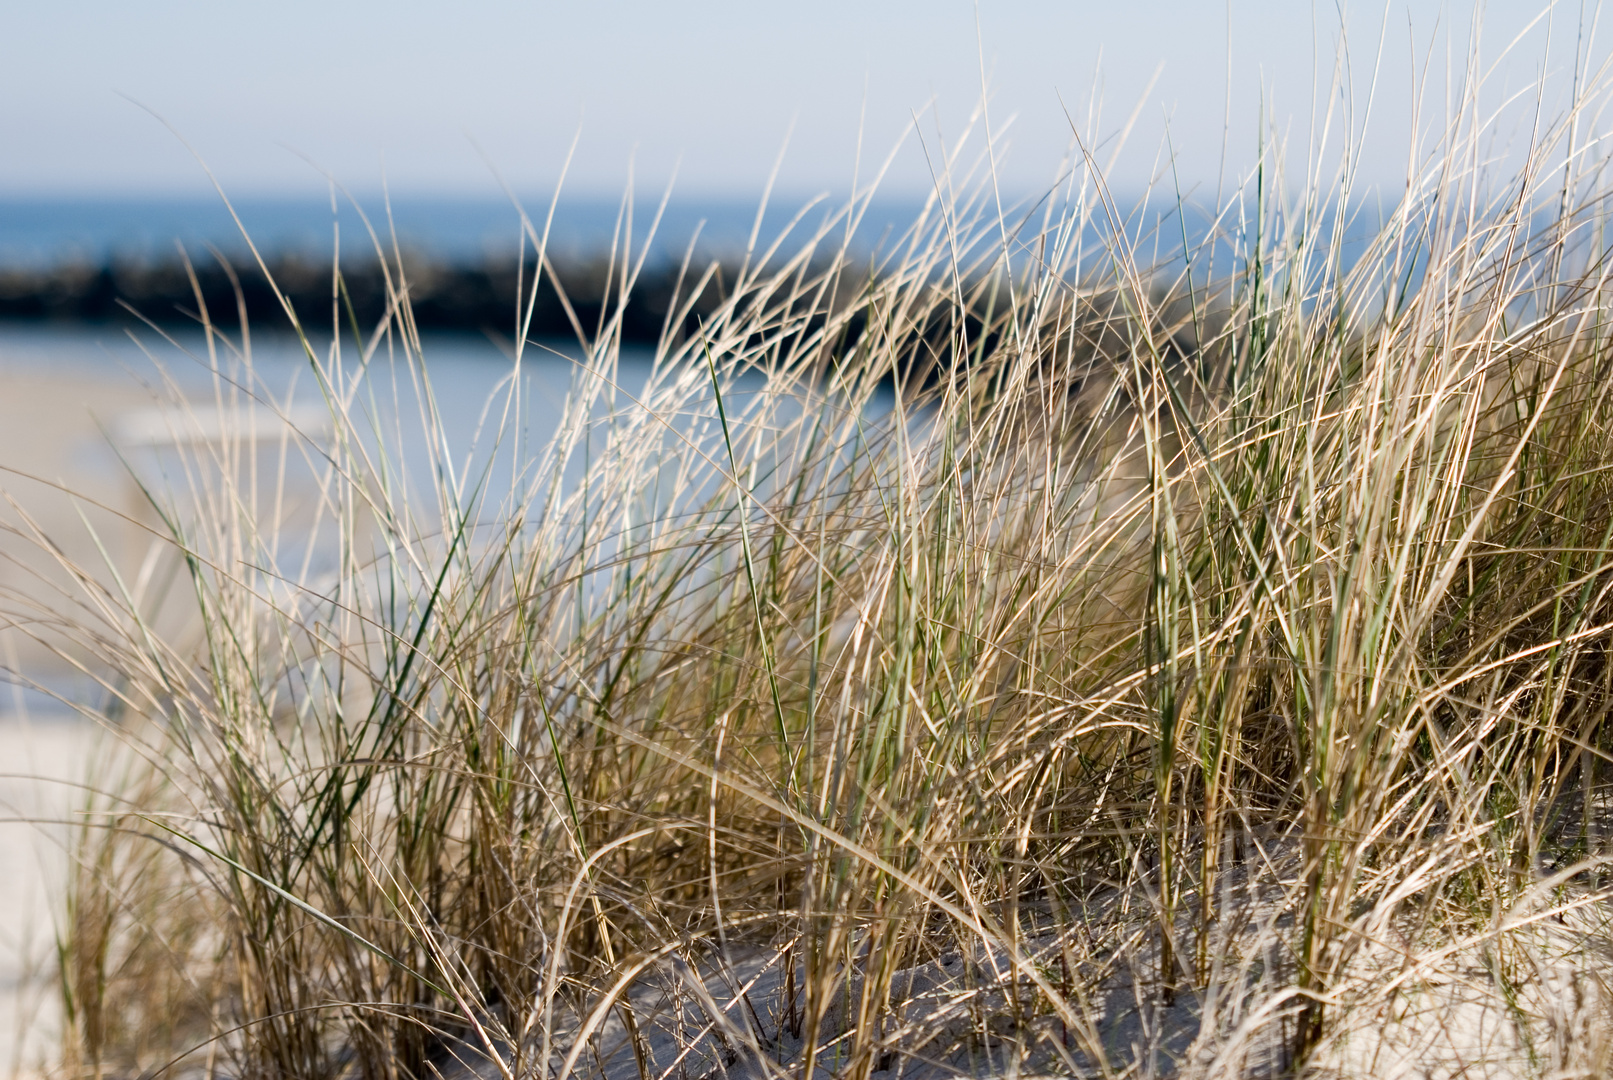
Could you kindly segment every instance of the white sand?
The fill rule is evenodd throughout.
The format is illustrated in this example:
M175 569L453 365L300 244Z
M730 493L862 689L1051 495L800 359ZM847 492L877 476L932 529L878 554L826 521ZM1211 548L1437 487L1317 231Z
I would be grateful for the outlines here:
M48 1060L55 1046L61 1013L52 983L57 916L66 882L68 823L82 798L80 786L94 730L88 723L67 718L27 721L13 716L0 720L0 903L0 1076L29 1075Z

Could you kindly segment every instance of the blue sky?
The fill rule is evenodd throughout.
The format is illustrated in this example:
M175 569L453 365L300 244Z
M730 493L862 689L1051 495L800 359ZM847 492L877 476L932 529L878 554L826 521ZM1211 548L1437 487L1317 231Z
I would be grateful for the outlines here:
M324 183L305 155L355 189L463 195L496 193L489 160L517 187L532 192L553 184L574 135L580 136L570 182L573 192L617 193L633 168L640 186L660 188L678 167L682 194L751 196L761 188L789 131L780 187L787 192L846 189L855 170L861 125L863 174L907 133L887 188L897 195L922 190L931 180L926 160L956 139L980 97L984 66L993 129L1009 129L1000 180L1015 191L1041 188L1053 179L1070 141L1069 113L1099 138L1115 133L1140 104L1131 138L1113 170L1117 184L1138 184L1159 166L1167 123L1185 180L1213 185L1218 172L1230 92L1230 162L1234 173L1253 159L1263 109L1302 158L1318 81L1325 92L1343 25L1359 105L1375 65L1381 73L1362 164L1368 177L1391 185L1403 173L1415 70L1429 64L1428 109L1439 111L1447 54L1459 69L1475 11L1470 3L1406 0L1344 5L1293 0L926 0L820 0L816 3L603 1L423 3L412 0L290 0L251 4L213 0L56 0L10 5L0 47L0 194L203 194L202 172L173 135L129 98L159 113L196 147L234 193L318 194ZM1564 0L1503 61L1495 86L1517 87L1545 71L1559 88L1571 73L1582 2ZM1496 0L1484 8L1485 54L1492 59L1545 5L1535 0Z

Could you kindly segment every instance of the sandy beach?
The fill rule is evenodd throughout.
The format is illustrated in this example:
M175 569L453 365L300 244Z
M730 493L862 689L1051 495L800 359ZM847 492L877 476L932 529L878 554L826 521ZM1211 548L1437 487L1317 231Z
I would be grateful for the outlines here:
M0 1076L30 1075L49 1060L58 1035L62 1006L53 986L54 947L67 870L66 845L74 812L81 800L89 753L96 740L94 726L66 716L31 720L10 715L0 720L0 748L6 764L0 778L0 864L7 871L0 875Z
M189 422L191 440L215 437L225 428L215 416L209 433L207 406L188 419L160 405L159 390L124 364L60 365L57 371L11 339L0 339L0 561L0 665L8 674L0 690L0 878L0 1075L29 1075L49 1059L60 1023L60 1004L52 987L57 915L65 898L68 832L91 772L98 727L77 711L100 697L96 660L62 640L58 622L112 619L121 596L144 593L142 605L162 616L163 598L154 574L167 552L155 513L133 475L157 462L153 455L186 441Z
M83 598L64 570L66 562L95 569L104 585L113 566L126 573L141 548L137 489L120 467L111 436L130 416L151 410L155 399L132 375L111 370L101 373L18 371L0 350L0 488L7 502L0 510L0 595L11 617L0 634L5 669L24 672L40 685L29 688L12 679L0 691L0 858L0 877L0 1073L27 1075L46 1060L56 1038L61 1008L51 984L57 916L65 889L68 824L80 802L97 728L50 695L82 696L87 681L76 668L80 659L54 641L50 613L67 613Z

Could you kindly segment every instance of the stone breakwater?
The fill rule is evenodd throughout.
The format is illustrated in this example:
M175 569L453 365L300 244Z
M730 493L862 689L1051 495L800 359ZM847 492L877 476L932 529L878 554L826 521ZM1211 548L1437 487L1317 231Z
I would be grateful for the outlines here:
M12 321L113 322L144 320L165 325L195 325L203 305L214 324L232 329L244 315L252 326L283 326L285 316L270 276L306 324L328 326L334 312L368 330L386 314L391 289L405 288L415 324L422 329L486 332L509 337L517 330L518 291L529 291L536 262L518 265L515 259L453 262L406 257L384 270L375 260L342 264L339 282L331 262L285 253L267 259L268 276L254 262L198 259L189 270L178 257L162 261L109 260L103 263L67 262L42 268L0 268L0 319ZM527 329L532 337L572 336L579 327L592 337L604 318L615 317L623 285L621 267L602 259L581 259L554 264L541 282ZM682 332L690 332L721 303L722 283L732 275L719 273L690 301L699 273L681 278L677 264L644 267L633 282L628 303L620 311L622 340L646 343L658 341L673 311L682 308Z

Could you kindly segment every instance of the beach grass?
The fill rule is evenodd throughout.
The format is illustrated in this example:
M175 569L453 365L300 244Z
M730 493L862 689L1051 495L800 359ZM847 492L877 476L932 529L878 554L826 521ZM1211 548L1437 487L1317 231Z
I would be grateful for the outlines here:
M1405 191L1370 202L1355 186L1351 145L1289 165L1275 142L1218 203L1176 191L1168 171L1140 210L1112 194L1081 143L1060 186L1031 206L1001 206L989 178L994 143L960 140L935 163L945 179L913 228L871 260L851 255L861 197L722 268L687 267L680 296L719 298L698 321L671 315L648 382L621 376L620 312L631 296L644 227L620 232L605 314L585 327L562 422L551 439L527 431L522 367L562 362L533 344L517 346L473 457L447 440L429 385L447 378L410 322L408 280L379 233L394 304L379 326L349 321L338 274L326 310L286 310L332 422L318 432L281 432L272 469L244 436L190 440L187 472L146 488L150 529L188 614L150 618L153 587L85 567L77 613L57 628L105 690L92 711L121 746L85 807L60 945L65 1076L554 1077L1381 1074L1450 1061L1516 1075L1593 1075L1613 1058L1606 909L1608 708L1613 707L1613 455L1605 176L1584 135L1599 88L1590 77L1570 110L1500 157L1474 91L1414 154ZM203 314L220 415L281 400L253 368L249 339L217 330ZM502 331L522 343L527 280ZM39 627L37 605L14 597L13 624ZM289 475L312 478L293 509Z

